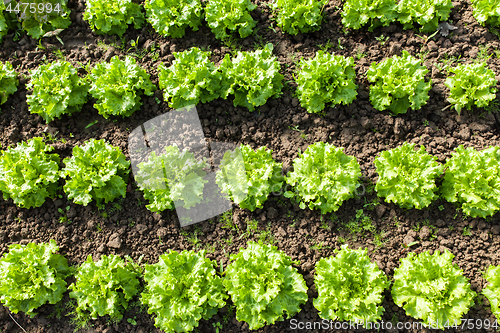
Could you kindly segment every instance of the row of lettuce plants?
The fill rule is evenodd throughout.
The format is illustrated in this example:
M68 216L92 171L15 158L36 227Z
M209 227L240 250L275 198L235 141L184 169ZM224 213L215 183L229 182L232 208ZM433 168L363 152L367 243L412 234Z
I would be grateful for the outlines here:
M232 33L237 34L242 38L250 36L257 22L252 18L251 13L257 6L249 0L211 0L204 4L199 0L146 0L143 5L129 0L86 0L86 7L82 17L97 34L114 34L122 36L131 24L137 29L141 28L147 20L158 34L175 38L183 37L188 26L196 32L204 19L217 39L225 39ZM398 21L406 29L417 27L423 32L434 32L438 27L438 23L447 20L453 7L451 0L432 1L428 0L411 1L407 0L346 0L341 15L345 28L358 29L368 24L369 30ZM0 2L0 39L18 25L34 38L39 38L56 29L66 29L70 24L70 11L67 7L67 0L33 0L28 7L19 2ZM303 1L295 0L276 0L269 4L273 15L272 19L284 32L294 35L300 32L305 33L319 30L323 19L323 10L329 1L325 0L316 1L312 0ZM499 0L472 0L473 14L480 24L500 25Z
M293 170L284 175L282 164L273 159L271 150L261 147L256 150L244 145L225 153L215 179L222 193L243 209L254 210L261 207L271 194L292 198L303 208L318 209L323 214L337 211L344 201L354 197L360 184L361 170L356 158L345 154L342 149L323 142L318 142L311 145L293 161ZM405 143L397 148L381 152L374 162L378 176L375 188L377 195L406 209L427 207L440 196L449 202L458 204L467 216L484 218L494 215L500 208L500 147L490 147L478 152L473 148L457 147L445 164L437 163L437 158L426 152L423 145L417 151L414 144ZM130 167L130 163L118 147L114 147L105 141L91 139L82 145L73 147L73 156L64 159L65 167L59 170L60 159L58 154L52 153L53 147L45 144L42 138L36 137L2 151L0 157L0 188L5 199L12 199L15 204L23 208L39 207L49 198L53 198L57 194L60 178L65 179L64 192L74 203L87 206L93 200L99 207L119 197L125 197ZM202 202L208 164L204 159L197 160L189 150L181 150L176 146L168 146L162 154L151 154L147 161L139 163L135 179L149 203L145 207L154 212L161 212L168 209L174 209L174 203L188 209ZM163 184L156 187L143 184ZM237 156L241 156L243 164L239 163ZM443 182L438 189L437 182Z
M164 91L164 99L170 107L175 109L194 104L209 102L218 98L226 99L232 94L234 106L242 106L252 111L266 103L269 98L279 97L282 93L284 75L280 74L281 65L272 54L273 44L267 44L263 49L251 52L239 52L232 58L227 54L217 68L210 60L210 52L194 48L175 54L176 58L170 67L165 67L162 62L158 67L159 87ZM156 88L143 68L132 57L126 56L123 61L116 56L107 63L98 63L90 71L89 75L83 78L79 77L77 71L68 61L58 61L43 65L32 71L27 89L32 91L27 100L30 112L41 116L47 123L66 114L70 115L80 110L87 100L88 93L98 101L93 105L103 117L117 116L128 117L140 108L142 94L152 95ZM371 83L369 97L372 106L379 111L389 110L393 115L405 113L410 109L418 110L427 103L432 82L424 79L429 70L407 51L403 51L401 56L394 56L379 63L372 63L365 76ZM296 95L302 106L310 113L322 113L326 106L352 103L357 95L356 75L353 58L318 51L315 57L300 61L296 80L297 86ZM486 107L496 98L497 82L494 72L484 63L460 64L448 71L453 74L444 81L450 92L448 100L459 114L463 108ZM17 75L9 62L0 63L0 105L6 102L8 96L17 91L18 82Z
M207 259L205 251L170 251L160 256L157 263L140 265L127 256L125 260L116 255L103 255L95 262L90 254L82 265L69 267L66 259L60 255L55 240L45 243L12 244L0 260L0 301L14 313L23 312L33 318L41 305L59 303L67 289L74 302L71 313L73 322L78 328L87 326L90 320L106 316L112 322L120 321L132 298L137 297L154 318L156 327L166 332L189 332L199 325L200 319L209 319L226 305L226 300L229 296L236 309L236 320L247 323L252 330L290 318L301 311L301 307L308 299L308 290L304 278L293 265L300 265L274 246L249 241L246 248L230 256L230 261L225 270L214 261ZM379 321L385 310L382 304L384 291L390 287L394 304L405 309L407 315L420 320L424 325L442 329L462 324L461 319L474 304L476 296L462 270L452 262L453 254L446 249L442 254L437 250L432 254L428 251L417 254L412 252L400 260L400 266L395 269L392 284L376 263L371 262L366 249L351 250L345 243L333 256L320 259L315 266L314 282L319 296L312 301L320 318L328 320L359 322L367 328ZM489 300L492 313L500 320L500 266L490 266L484 276L488 283L481 293ZM66 278L74 275L74 282L67 287Z

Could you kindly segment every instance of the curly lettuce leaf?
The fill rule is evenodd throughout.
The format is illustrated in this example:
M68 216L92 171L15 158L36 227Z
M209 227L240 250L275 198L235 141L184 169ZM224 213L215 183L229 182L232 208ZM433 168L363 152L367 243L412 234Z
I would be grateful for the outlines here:
M82 146L74 146L72 157L68 157L63 160L66 166L61 170L61 178L67 178L64 186L64 190L68 197L78 204L86 206L94 199L98 207L102 207L102 200L106 203L112 201L120 196L125 197L127 184L126 181L130 166L130 162L126 160L125 156L118 147L111 146L104 139L100 140L91 139Z
M386 59L380 63L372 63L367 72L367 80L375 84L370 87L369 99L374 108L380 111L388 109L395 115L407 112L410 106L412 110L419 110L422 106L426 104L429 97L428 93L431 88L431 80L425 82L425 76L428 72L427 68L420 64L420 60L412 56L404 49L401 56L395 56Z
M202 202L204 185L208 180L204 179L206 172L202 170L209 165L203 160L197 161L192 153L186 149L180 152L178 146L169 146L165 148L165 153L158 156L153 151L146 162L142 162L138 164L138 171L135 177L140 189L144 192L144 196L150 203L145 207L154 212L160 212L167 209L174 209L174 202L182 202L182 207L188 209Z
M451 0L420 0L416 1L408 0L400 0L397 5L397 20L404 25L404 29L413 29L415 23L420 25L420 31L427 33L437 31L439 22L448 20L449 15L453 6Z
M2 42L3 36L5 36L7 33L9 29L7 22L7 21L4 15L4 11L6 8L4 1L0 1L0 42Z
M111 115L116 116L129 117L142 106L141 97L143 93L149 96L153 95L156 88L152 83L146 71L138 64L134 58L126 56L124 60L120 60L118 56L113 56L109 63L98 63L92 70L89 77L91 82L90 94L98 101L93 105L105 119L109 118Z
M228 296L225 292L222 280L216 273L214 266L215 262L205 258L206 252L183 251L179 253L171 250L170 253L161 255L158 263L151 265L145 265L144 279L146 283L145 290L141 295L141 302L148 307L148 314L155 314L155 326L166 333L189 332L199 325L199 319L207 320L217 313L219 308L223 307Z
M15 148L9 148L1 152L0 159L0 189L5 200L12 199L17 206L24 208L40 207L45 201L47 197L54 198L57 191L59 177L59 165L60 159L58 154L47 154L55 148L50 146L46 146L42 138L36 137L24 142L19 143Z
M271 8L273 8L277 24L283 31L296 36L298 32L305 33L319 30L321 25L323 8L329 2L326 0L312 0L300 1L294 0L277 0L271 3Z
M13 68L12 64L9 61L3 62L0 61L0 105L4 104L7 100L8 96L11 95L17 91L17 86L19 85L19 81L17 78L17 74Z
M473 15L479 23L483 26L487 24L496 27L500 26L500 0L472 0L471 2L473 10Z
M353 102L357 95L357 86L355 82L354 58L349 57L338 56L319 50L314 58L307 60L302 59L299 64L301 68L296 79L298 86L296 91L302 107L306 108L309 113L319 113L324 110L326 104L333 106L341 103L345 105Z
M373 31L374 28L381 26L387 26L396 20L397 15L395 10L396 8L396 2L393 0L346 0L343 7L342 16L342 23L347 28L351 28L356 30L367 24L370 24L369 31Z
M395 304L405 309L407 315L417 319L421 319L425 326L432 326L443 330L445 324L461 323L461 319L474 304L475 292L471 290L469 282L457 265L452 263L453 254L446 250L441 255L439 250L431 256L428 250L419 254L409 253L407 257L400 260L400 266L394 270L394 282L391 292Z
M256 23L249 13L257 7L249 0L211 0L206 4L205 11L205 18L210 28L215 35L216 38L222 40L227 38L230 36L227 32L228 28L232 32L238 31L241 38L247 37L251 34Z
M141 6L129 0L86 0L86 7L82 18L88 22L92 30L99 34L115 34L121 37L125 32L129 24L134 24L134 28L137 29L141 28L145 21L145 17L141 10Z
M242 145L233 151L227 151L224 156L221 162L220 169L216 175L216 181L220 188L222 193L228 194L231 200L239 205L243 209L248 209L252 211L258 208L262 208L263 203L267 200L269 193L280 191L284 179L281 173L283 164L275 162L272 156L272 150L269 150L265 147L261 147L255 151L249 145ZM242 160L238 158L241 154Z
M234 106L240 106L247 107L250 111L254 111L256 107L264 105L269 98L275 98L280 96L283 85L282 81L284 77L280 72L280 64L272 54L273 45L269 42L263 49L252 52L238 52L236 57L231 59L227 53L218 69L222 72L222 86L221 97L226 99L229 94L234 94L235 97L233 102Z
M379 197L384 197L387 202L393 202L406 209L414 208L421 209L427 207L438 197L436 193L437 189L435 182L438 177L443 173L443 166L436 162L437 158L427 153L422 145L419 150L415 151L415 144L410 144L406 142L403 145L391 150L381 152L379 157L376 157L374 163L379 177L376 184L375 189Z
M499 147L491 147L477 152L472 146L466 149L461 145L455 149L451 158L446 161L445 166L446 170L443 183L441 187L441 194L448 202L456 202L460 204L464 213L469 216L486 218L488 216L493 216L500 208L500 154Z
M202 23L203 13L203 9L200 0L147 0L144 4L147 20L160 35L165 36L169 36L173 38L182 38L185 34L185 29L189 26L195 31L197 31Z
M31 81L27 84L27 89L33 89L32 94L27 96L27 101L31 113L38 114L48 123L60 117L64 114L70 115L81 110L82 106L87 100L88 84L86 80L79 77L75 68L68 61L59 61L46 64L31 72Z
M162 63L158 66L159 76L159 88L164 90L164 98L170 107L176 109L199 103L199 102L206 103L218 98L220 94L222 75L210 60L211 53L203 51L193 46L191 49L178 53L174 53L175 59L170 67L166 68Z
M483 295L487 298L490 304L492 312L499 321L500 319L500 266L494 266L490 265L488 269L484 275L485 280L487 280L488 284L482 291Z
M67 288L72 290L68 295L77 301L74 313L81 326L86 326L88 320L108 315L112 322L119 322L123 317L123 313L128 307L128 301L139 292L139 286L138 273L133 263L126 263L123 259L116 255L111 254L110 256L102 255L98 261L94 262L91 255L88 255L87 260L78 267L74 282Z
M450 95L448 99L459 115L465 106L470 111L474 105L477 107L484 107L488 106L490 102L496 98L496 87L497 81L495 78L495 73L484 63L475 63L471 64L460 64L448 70L456 75L447 77L444 83L450 90Z
M64 279L70 274L66 259L62 255L55 254L59 249L54 240L50 240L49 243L39 243L41 244L29 243L27 245L13 244L9 245L9 252L4 254L0 260L0 300L9 310L15 314L21 311L33 318L36 314L34 310L47 303L55 304L61 300L66 289L66 283Z
M275 246L252 242L248 242L248 247L235 254L231 254L230 258L231 262L226 269L223 283L236 308L236 320L249 323L249 329L254 330L269 324L273 324L277 321L283 321L285 313L288 319L300 312L300 305L305 303L308 299L306 283L303 278L291 264L298 264L283 252L278 250Z
M344 148L338 148L330 144L322 142L318 142L309 146L303 154L299 153L299 157L293 161L293 171L289 173L285 179L288 184L294 187L294 193L289 191L285 192L285 197L296 197L300 202L300 206L303 210L307 204L310 209L320 208L322 214L337 211L345 200L354 197L356 188L359 187L359 178L361 174L360 166L355 157L346 155L343 151Z
M351 250L346 243L339 250L335 250L336 256L320 259L315 266L315 285L318 291L318 297L313 302L314 306L319 312L319 316L323 319L345 321L360 321L364 324L380 320L385 308L381 306L384 291L390 284L386 276L375 263L370 262L366 249Z
M23 4L18 8L20 12L16 14L17 19L21 24L22 28L26 31L28 35L36 39L42 38L47 33L55 30L68 28L71 24L70 17L70 11L67 7L68 0L31 0L28 3L29 7L27 7L25 11ZM15 10L18 2L11 1L12 5L10 9ZM39 10L42 6L45 10ZM35 9L33 12L32 8Z

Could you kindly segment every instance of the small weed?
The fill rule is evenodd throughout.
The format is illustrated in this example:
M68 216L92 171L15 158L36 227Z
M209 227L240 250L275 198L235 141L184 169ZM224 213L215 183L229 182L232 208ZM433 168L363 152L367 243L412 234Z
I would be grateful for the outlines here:
M239 238L240 239L244 237L247 238L250 236L250 237L254 235L258 228L258 221L254 219L247 221L247 228L246 232L242 234Z
M221 221L223 225L221 228L226 228L238 231L238 227L234 224L232 216L233 211L232 210L232 209L225 212L221 215L220 220Z
M376 247L376 249L383 247L387 242L389 240L383 240L383 239L386 235L386 234L383 230L379 233L374 233L374 243Z
M383 34L377 37L375 37L376 40L380 42L381 46L382 46L386 43L389 38L389 36L384 36Z
M331 228L326 220L325 221L321 221L321 223L320 228L328 230L331 230Z
M185 237L186 237L187 241L191 243L194 248L196 249L201 245L201 241L198 237L198 235L203 235L203 233L199 227L198 227L191 233L189 233L185 231L181 231L181 235Z
M342 237L339 236L337 240L338 242L342 244L346 243L346 239Z
M219 330L223 328L223 325L219 322L215 323L212 323L213 327L215 328L215 332L218 333L219 333Z
M274 245L275 241L275 239L273 234L271 231L271 223L269 223L267 228L266 230L261 232L258 236L259 241L261 241L264 243L269 243L270 245Z
M488 53L489 49L489 46L485 45L479 45L479 51L476 57L473 61L478 63L482 63L487 62L487 60L493 56L493 52L490 56Z
M471 228L468 226L466 226L465 228L464 226L463 233L462 232L463 236L471 236L472 232L471 234Z
M358 49L356 54L355 55L356 59L359 60L367 56L366 52L363 52Z
M445 209L444 206L445 205L442 205L438 206L438 208L441 212L442 211Z
M358 209L360 210L356 210L356 218L346 223L344 227L348 230L350 234L357 235L366 232L371 232L371 233L375 231L375 227L372 220L370 216L364 214L363 209Z
M428 125L429 127L429 121L426 119L424 119L423 122L423 126L427 127Z
M323 45L319 44L317 45L319 49L323 50L322 51L326 52L329 50L327 49L333 48L334 45L331 42L329 38L326 43ZM339 43L340 45L340 41L339 39Z
M59 217L59 223L72 223L68 221L68 216L67 218L66 212L69 211L70 207L69 205L64 208L66 209L60 208L58 208L58 211L62 216Z
M400 227L400 223L397 218L398 217L394 216L394 224L396 228L399 228Z
M57 49L53 51L55 56L59 59L61 60L65 60L65 57L63 51L61 49Z
M96 228L96 229L98 233L102 231L102 228L99 223L97 223Z
M325 246L323 242L318 242L320 243L316 243L309 248L312 250L322 251L323 249L327 249L331 247L327 246Z
M450 225L449 227L448 225L449 230L453 231L454 230L454 226Z
M137 325L136 317L134 315L134 318L127 318L127 322L132 325L134 326Z

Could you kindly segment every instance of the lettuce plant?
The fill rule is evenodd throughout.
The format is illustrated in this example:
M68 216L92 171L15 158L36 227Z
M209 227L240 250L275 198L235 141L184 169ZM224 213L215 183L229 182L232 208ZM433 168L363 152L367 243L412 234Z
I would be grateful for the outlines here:
M369 23L370 26L368 30L372 32L374 28L381 26L387 26L396 20L396 4L395 0L346 0L343 7L342 16L342 23L347 28L351 28L356 30Z
M408 0L400 0L397 5L397 18L400 23L404 25L404 29L410 29L414 28L414 24L420 25L420 32L431 33L437 30L439 22L447 21L453 5L451 0L420 0L416 1Z
M256 23L249 13L257 7L249 0L209 0L205 8L205 18L210 28L215 35L216 38L221 40L225 39L229 36L227 32L228 28L232 32L238 31L241 38L247 37L251 34Z
M484 26L484 25L488 24L494 27L498 27L500 24L500 0L472 0L471 2L473 10L473 15L480 24Z
M169 36L175 38L182 38L185 34L185 29L189 26L195 31L199 30L203 16L203 10L200 0L147 0L144 4L146 12L146 20L152 25L156 32L163 36Z
M283 164L275 162L272 156L272 150L269 150L265 147L261 147L255 151L249 145L242 145L233 151L227 151L224 156L221 162L220 169L216 175L216 181L222 192L228 194L231 200L239 205L243 209L248 209L252 211L258 208L262 208L263 203L267 200L269 194L280 190L284 180L281 173Z
M366 249L351 250L345 243L340 250L335 250L336 256L321 259L316 263L315 284L318 294L318 298L314 299L313 303L322 319L331 320L348 321L375 322L381 319L384 309L381 305L384 290L391 285L386 276L379 268L377 264L370 262Z
M9 252L5 253L0 260L0 302L9 308L10 311L17 314L20 310L31 317L36 316L35 310L46 303L55 304L61 300L66 289L66 284L65 279L70 273L66 259L62 256L56 253L58 250L55 240L50 240L49 243L39 243L41 244L29 243L27 245L13 244L9 245Z
M216 273L213 265L217 263L204 257L206 252L183 251L179 253L171 250L170 253L161 255L158 263L151 265L145 265L144 279L146 283L145 289L141 296L141 302L148 307L148 314L155 314L155 326L166 333L189 332L198 326L200 319L208 320L224 306L227 295L224 290L222 280Z
M298 74L297 79L297 94L302 107L306 108L309 113L320 113L325 107L327 103L332 106L340 104L349 104L353 102L357 95L357 86L355 83L356 74L354 68L354 59L351 57L338 56L324 52L321 50L317 52L315 57L309 60L301 59L299 65L301 69Z
M305 209L306 205L311 209L319 208L323 214L338 210L344 201L350 198L354 197L356 189L359 185L359 178L361 175L360 167L355 157L346 155L343 151L343 148L338 148L330 144L322 142L316 142L308 147L304 153L299 153L299 157L293 161L293 171L289 173L286 178L286 182L290 185L294 187L294 193L290 191L285 192L285 197L295 197L300 203L300 208Z
M27 101L31 113L38 114L48 123L64 114L70 115L81 110L82 106L87 101L88 85L87 81L79 77L75 68L68 61L58 61L51 63L42 65L31 73L31 80L27 86L27 89L33 89L32 94L27 96Z
M429 99L428 92L431 88L431 80L426 82L424 77L428 73L428 69L420 64L420 60L412 56L404 49L401 56L395 56L387 58L380 63L372 63L367 72L367 80L375 84L370 87L370 101L373 107L380 111L388 109L395 115L402 113L406 113L409 108L413 110L419 110Z
M300 305L306 302L308 298L306 284L303 278L291 264L299 264L274 246L266 245L262 243L248 242L248 247L235 254L231 254L230 258L231 262L226 269L225 273L226 277L223 282L236 308L236 320L248 322L250 330L255 330L269 324L273 324L277 321L283 321L285 313L288 319L300 311Z
M24 208L40 207L45 201L47 197L54 198L57 191L59 177L59 165L60 159L58 154L47 154L55 148L50 146L46 146L42 138L36 137L24 142L18 143L16 147L1 151L0 160L0 189L5 200L12 199L17 206Z
M235 97L233 102L234 106L240 106L247 107L250 111L254 111L255 107L263 106L270 97L275 98L280 96L283 85L282 82L284 76L279 73L280 68L280 64L272 54L273 45L269 43L262 49L252 52L238 52L236 57L232 59L226 54L219 68L223 76L221 97L226 99L229 94L234 94Z
M290 0L277 0L271 4L271 8L273 8L277 24L283 31L296 36L298 32L305 33L319 30L322 19L322 11L328 0L308 0L304 1Z
M178 146L167 146L164 153L158 156L153 151L146 162L142 162L138 164L138 171L135 177L140 189L144 192L144 196L150 203L145 207L154 212L160 212L166 209L173 209L176 202L181 203L184 208L188 209L202 202L204 185L208 180L204 179L206 172L202 170L208 166L208 163L203 160L197 161L192 153L186 149L180 152Z
M43 37L47 33L59 29L66 29L70 24L70 11L67 7L68 0L32 0L25 5L26 3L10 1L7 5L6 11L13 13L16 13L17 20L21 23L22 28L26 31L28 35L36 39Z
M448 100L459 114L464 106L470 111L474 104L477 107L486 107L490 102L496 98L496 87L497 81L495 78L495 73L484 63L462 64L448 70L456 75L448 77L444 83L450 90L450 95Z
M475 292L471 290L468 280L463 276L463 272L457 265L452 263L454 255L447 250L441 254L436 250L432 256L428 250L417 255L411 251L406 258L400 259L400 266L394 270L394 282L391 292L395 304L405 309L407 315L417 319L421 319L424 325L444 329L444 325L460 324L462 316L469 311L470 306L474 305Z
M104 140L89 139L82 147L76 146L73 149L73 156L64 159L65 167L61 172L61 178L67 178L64 186L64 190L68 197L78 204L86 206L94 199L98 207L103 207L102 200L107 203L115 199L120 196L125 197L126 193L127 180L130 166L130 162L125 157L118 147L113 147Z
M4 1L0 1L0 42L2 42L3 36L5 36L7 33L9 29L7 22L7 21L4 15L4 11L6 8Z
M130 261L126 263L123 259L116 255L111 254L110 256L102 255L99 261L94 262L92 256L88 255L87 260L77 268L77 272L75 276L75 282L70 285L68 289L72 290L69 294L70 297L76 300L76 306L73 313L75 315L74 322L80 327L85 327L90 319L96 319L108 315L112 322L117 322L121 320L123 316L123 312L128 308L128 301L139 292L138 267Z
M17 74L13 68L12 64L9 61L3 62L0 61L0 105L4 104L7 100L8 96L16 92L19 84L19 80L17 78Z
M201 102L204 103L212 101L220 96L221 84L222 75L210 60L211 53L203 51L193 46L191 49L178 53L174 53L175 59L170 67L166 68L162 63L158 66L159 74L159 87L164 90L164 98L170 107L176 109Z
M414 150L415 144L403 143L403 145L391 150L381 152L379 157L376 157L374 163L379 177L375 187L378 196L385 198L386 202L393 202L403 208L409 209L414 207L420 209L427 207L438 197L436 193L437 189L435 181L443 172L443 166L436 161L437 157L431 155L426 152L424 146L420 146L419 150Z
M152 83L146 71L138 64L134 58L126 56L124 60L120 60L118 56L113 56L109 63L99 63L91 70L90 79L92 83L89 91L97 101L94 106L105 119L112 115L117 116L128 117L138 110L142 104L141 97L143 93L149 96L153 95L156 88Z
M127 29L129 24L133 24L135 29L141 28L145 21L144 15L141 10L141 6L129 0L86 0L86 8L82 18L88 22L92 30L99 34L115 34L121 37Z
M461 204L462 209L465 214L472 217L480 217L484 218L494 215L500 208L500 154L499 147L491 147L478 152L472 147L465 149L461 144L445 163L445 173L444 180L441 187L441 194L447 201Z
M482 290L482 294L487 298L490 304L492 312L499 321L500 319L500 266L494 266L490 265L484 276L485 279L488 283L487 287Z

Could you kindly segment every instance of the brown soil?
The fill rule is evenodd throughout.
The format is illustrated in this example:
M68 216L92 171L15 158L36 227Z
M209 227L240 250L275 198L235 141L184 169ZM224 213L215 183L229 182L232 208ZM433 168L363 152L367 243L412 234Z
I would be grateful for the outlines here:
M145 208L145 201L132 178L126 198L109 205L101 212L92 204L86 207L70 203L66 199L48 200L42 207L28 210L18 208L10 201L0 200L0 254L6 253L9 244L56 240L63 255L73 264L81 264L89 254L98 257L102 254L130 255L135 260L144 254L144 260L151 263L167 250L209 249L208 257L228 264L228 255L245 246L247 239L239 239L249 220L257 219L260 230L250 240L269 228L279 249L301 262L299 269L309 287L309 300L295 319L307 321L320 321L311 301L318 295L313 285L314 264L322 257L332 255L345 238L351 247L368 247L370 256L389 277L407 252L401 244L419 241L411 250L416 252L448 249L457 256L454 261L471 281L473 290L480 292L485 285L482 273L490 264L500 265L500 218L498 214L489 220L465 218L453 205L441 200L422 210L405 210L380 200L378 206L365 205L377 198L372 185L376 177L373 161L379 152L396 147L406 141L422 144L443 162L459 144L479 149L500 144L499 116L479 110L459 116L451 108L445 109L448 91L443 84L445 76L435 65L447 55L460 57L469 61L477 57L482 45L490 46L490 53L500 47L498 38L479 25L472 16L469 1L456 1L449 22L458 27L448 39L437 35L424 46L414 30L405 31L397 24L370 32L364 29L343 34L339 1L331 1L325 8L325 19L319 32L290 36L273 27L268 7L262 2L252 14L259 28L256 35L235 43L243 50L252 50L263 43L272 42L286 81L292 81L297 59L310 57L329 40L335 45L329 50L347 56L366 55L356 61L358 97L352 105L327 108L325 117L307 113L293 95L294 83L288 83L281 98L272 100L252 114L244 108L234 107L231 100L217 100L197 107L207 140L249 144L254 147L265 146L273 150L274 159L289 167L299 148L304 151L311 142L323 141L344 147L347 154L356 156L363 169L364 190L357 198L347 201L336 214L338 220L321 222L319 212L301 209L283 196L271 196L262 209L252 212L234 207L232 219L239 230L224 227L219 217L181 230L175 212L153 214ZM62 159L71 155L72 148L91 138L105 139L121 148L128 158L127 139L130 132L139 124L170 110L158 90L153 97L143 97L144 106L128 119L104 120L89 101L78 115L57 120L47 126L40 117L29 114L26 102L26 79L21 77L20 89L3 105L0 121L1 145L5 147L49 132L68 142L51 142ZM401 53L403 49L414 55L426 50L425 61L433 86L428 104L420 110L395 117L373 109L368 98L368 84L364 75L370 63ZM127 49L98 47L98 42L113 43L115 38L95 35L82 19L84 0L70 1L72 25L60 34L64 47L54 38L42 39L45 50L37 50L37 41L25 36L13 42L13 33L7 36L0 49L0 61L10 60L20 73L26 75L45 60L56 61L52 48L60 48L68 61L74 64L109 60L114 54L125 55ZM215 38L206 25L196 32L188 31L185 37L177 40L159 37L149 25L141 30L129 29L124 37L127 41L139 39L140 47L147 49L154 43L161 45L157 62L148 55L138 60L157 84L156 68L160 61L169 65L173 59L172 52L182 51L192 46L210 47L216 64L231 50ZM71 332L73 328L64 306L46 305L33 320L21 314L14 315L15 320L28 332ZM158 332L150 315L133 306L119 324L108 326L105 319L94 321L90 332ZM377 248L374 234L353 236L341 227L343 223L353 219L357 209L363 209L373 220L379 234L384 231L383 245ZM214 322L224 323L221 332L248 332L248 326L236 320L229 305L209 321L201 321L197 332L215 332ZM414 321L395 305L388 290L385 295L383 320ZM494 320L486 300L480 297L478 302L465 318ZM21 332L4 309L0 308L0 332ZM289 319L263 328L258 332L282 332L291 330ZM69 206L69 224L60 223L58 208ZM500 60L494 55L486 62L500 76ZM383 45L374 38L382 35L390 37ZM196 246L189 240L196 233L200 241ZM320 242L324 245L322 250L310 248ZM137 325L128 324L126 318L135 318ZM470 227L470 235L464 235L464 227ZM99 120L95 125L85 128L93 120ZM66 293L63 305L70 300ZM428 220L432 226L421 226ZM296 126L303 132L291 130Z

